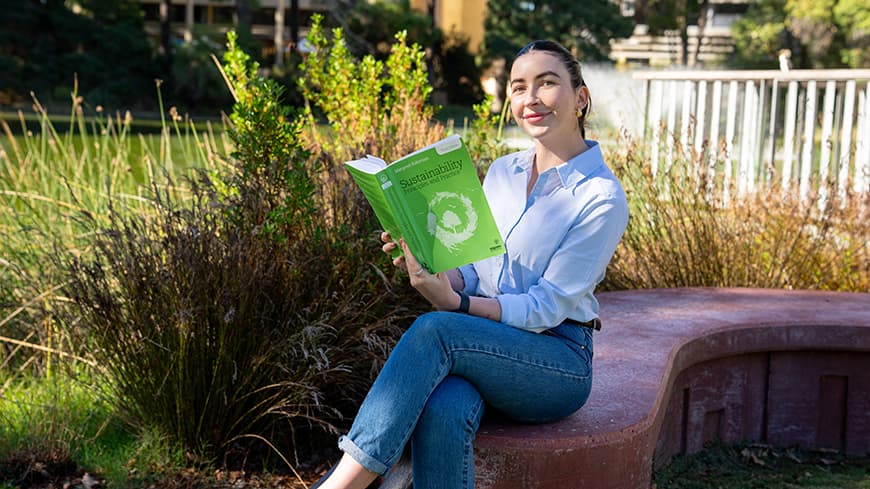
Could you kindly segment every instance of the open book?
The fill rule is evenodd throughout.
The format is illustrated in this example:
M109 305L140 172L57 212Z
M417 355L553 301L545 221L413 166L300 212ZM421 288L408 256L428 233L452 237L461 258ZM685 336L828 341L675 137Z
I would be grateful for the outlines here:
M346 162L346 167L370 203L379 222L395 241L404 238L417 260L431 273L444 271L505 252L504 244L484 194L476 169L460 137L452 135L389 164L373 156Z

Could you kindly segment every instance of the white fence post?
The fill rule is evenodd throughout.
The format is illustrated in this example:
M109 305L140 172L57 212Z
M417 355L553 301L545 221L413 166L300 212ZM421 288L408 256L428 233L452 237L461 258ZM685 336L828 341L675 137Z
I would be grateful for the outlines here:
M868 179L870 179L870 120L870 93L870 83L867 88L859 94L859 101L857 123L857 133L855 157L856 161L854 179L854 189L856 193L866 193L870 192L868 188Z
M686 80L683 84L683 93L681 111L680 140L680 147L684 156L687 152L689 147L688 141L690 126L690 122L692 111L692 107L693 91L694 85L692 81Z
M670 169L674 160L674 154L676 130L676 113L677 101L678 81L669 81L668 86L667 111L667 120L666 122L668 141L666 161L666 168Z
M726 117L726 156L724 170L723 202L727 204L730 197L731 179L733 179L734 141L736 121L736 111L738 95L738 82L732 79L729 84L729 92L728 105Z
M778 80L774 79L772 83L771 91L772 91L770 106L767 145L764 153L769 155L770 159L766 168L765 175L765 180L768 186L772 186L775 172L776 152L776 145L775 143L777 131L779 127L779 119L777 110L778 104Z
M760 180L761 186L765 186L767 182L765 173L760 169L764 168L763 164L763 138L765 122L766 91L767 84L765 79L761 79L759 83L759 88L757 92L757 103L754 108L755 122L755 130L753 133L753 153L749 160L750 175L749 186L750 192L754 192L756 188L756 182Z
M661 95L661 83L652 83L650 80L648 93L650 97L649 104L649 124L652 131L651 137L652 137L651 159L650 163L651 167L651 172L654 177L657 174L658 168L660 141L660 134L661 130L660 123L660 117L662 104Z
M786 111L785 115L786 119L785 123L783 149L782 178L782 188L784 191L788 189L792 176L794 156L795 134L797 113L798 85L798 81L790 81L788 87Z
M855 96L855 90L856 84L854 80L848 80L845 85L843 123L841 133L841 141L842 141L838 165L839 169L838 176L838 197L841 203L841 206L845 205L846 194L849 176L850 162L852 155L851 146L853 125L852 124Z
M758 105L757 100L757 95L754 82L750 80L745 82L743 116L743 123L741 129L741 133L745 136L740 145L739 173L738 174L738 197L744 197L748 191L752 190L752 168L754 149L754 136L756 132L756 122L755 111Z
M713 82L713 90L711 112L710 139L710 153L708 158L707 177L706 195L708 200L712 199L715 186L715 180L716 174L715 170L717 161L720 156L719 133L720 114L722 93L722 80L717 80Z
M807 84L807 88L805 98L804 117L804 130L800 166L800 180L799 193L801 201L805 201L808 197L810 185L810 179L812 168L812 158L814 146L815 119L816 105L816 80L810 80Z
M822 113L823 120L821 138L821 150L819 164L819 198L818 203L820 210L823 210L827 204L828 194L828 183L829 169L833 145L834 143L832 137L836 95L836 82L829 80L826 85Z

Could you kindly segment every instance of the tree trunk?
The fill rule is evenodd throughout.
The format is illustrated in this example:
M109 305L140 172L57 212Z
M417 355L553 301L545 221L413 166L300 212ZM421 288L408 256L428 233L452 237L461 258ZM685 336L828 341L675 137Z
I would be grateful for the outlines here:
M252 52L255 47L254 45L252 31L252 13L249 2L251 0L236 0L236 29L238 36L240 47L251 56L260 54Z
M171 20L170 16L171 8L171 0L161 0L159 8L160 22L160 41L159 54L168 57L171 51L170 38Z
M683 67L688 65L688 27L685 22L681 25L680 32L681 47L680 58L680 63Z
M274 61L275 65L280 67L284 65L284 37L285 15L285 0L278 0L274 17L274 42L275 56Z
M187 0L185 12L185 26L186 26L184 35L186 42L191 42L193 39L194 17L194 0Z
M299 4L298 0L291 0L290 19L290 31L291 41L294 47L294 48L298 49L299 37Z
M710 9L709 0L702 0L700 5L697 23L697 43L695 47L695 51L693 57L693 65L698 66L700 63L699 58L700 56L702 43L705 37L705 30L707 21L707 17Z
M637 0L635 3L635 8L634 21L635 25L642 24L649 25L649 9L648 0Z
M162 72L164 82L170 85L172 84L172 57L171 34L171 0L161 0L159 9L160 17L160 45L158 50Z

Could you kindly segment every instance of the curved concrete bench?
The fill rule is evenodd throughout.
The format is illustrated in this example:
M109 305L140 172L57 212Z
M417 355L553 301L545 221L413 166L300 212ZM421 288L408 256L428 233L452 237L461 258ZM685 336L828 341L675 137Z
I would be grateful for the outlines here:
M484 421L476 439L476 487L480 489L649 489L652 469L668 462L673 455L698 451L715 438L730 443L757 439L777 446L830 447L852 453L870 452L870 294L760 289L681 288L610 292L599 294L604 329L595 335L594 382L588 404L567 419L548 425L515 425Z

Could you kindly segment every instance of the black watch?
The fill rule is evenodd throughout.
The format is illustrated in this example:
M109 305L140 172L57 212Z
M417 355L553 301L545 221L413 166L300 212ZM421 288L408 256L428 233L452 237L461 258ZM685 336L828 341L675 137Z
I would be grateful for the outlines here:
M469 310L470 302L470 298L467 294L462 291L456 291L460 297L460 303L458 308L453 311L468 314Z

